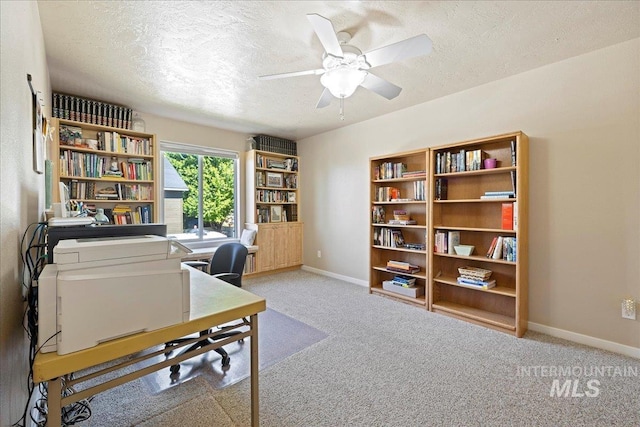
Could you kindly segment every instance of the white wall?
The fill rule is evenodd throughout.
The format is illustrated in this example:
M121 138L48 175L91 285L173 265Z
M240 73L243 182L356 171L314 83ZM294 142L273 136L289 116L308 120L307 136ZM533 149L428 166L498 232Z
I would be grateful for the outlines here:
M621 299L626 296L640 297L640 38L567 60L364 122L300 141L299 146L304 193L301 203L305 225L304 265L360 280L368 280L369 210L368 158L372 156L478 138L522 129L530 138L530 192L529 301L531 322L640 348L640 321L622 320L620 312ZM322 258L317 258L316 251L322 249Z
M0 425L8 426L17 421L22 414L27 397L26 390L28 371L28 346L22 326L23 303L20 270L20 240L28 225L39 220L39 213L44 210L44 177L35 173L32 167L32 113L31 94L26 77L27 73L32 74L34 87L40 91L45 104L44 114L50 117L50 105L51 94L37 2L4 2L0 3L1 32L0 145L0 260Z

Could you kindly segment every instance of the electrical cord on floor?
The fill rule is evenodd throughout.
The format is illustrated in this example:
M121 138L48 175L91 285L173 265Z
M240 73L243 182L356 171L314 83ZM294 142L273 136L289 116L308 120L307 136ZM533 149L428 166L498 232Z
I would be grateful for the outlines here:
M45 426L47 419L47 388L46 383L41 383L38 389L41 395L36 401L34 407L30 412L29 406L35 390L35 385L33 381L33 365L36 355L40 350L38 346L38 292L37 281L47 261L46 245L47 223L43 222L29 224L22 237L20 250L22 262L22 286L25 294L26 304L23 316L23 327L26 331L29 342L28 356L29 360L29 371L27 379L28 398L21 418L12 425L16 427L25 427L28 416L37 426ZM69 426L87 420L91 415L89 404L91 398L79 401L62 409L62 426ZM64 386L65 382L63 378L63 396L69 396L75 392L74 388ZM45 340L43 345L56 338L57 333ZM28 244L25 248L25 242L32 228ZM73 373L64 378L68 380L73 378Z

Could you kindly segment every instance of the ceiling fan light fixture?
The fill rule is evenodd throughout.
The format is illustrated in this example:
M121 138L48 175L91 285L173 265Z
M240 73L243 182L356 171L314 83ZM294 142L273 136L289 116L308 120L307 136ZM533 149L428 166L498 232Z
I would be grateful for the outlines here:
M321 77L321 84L330 91L333 96L337 98L345 98L350 97L364 80L367 75L367 71L355 68L351 68L347 66L342 66L326 71Z

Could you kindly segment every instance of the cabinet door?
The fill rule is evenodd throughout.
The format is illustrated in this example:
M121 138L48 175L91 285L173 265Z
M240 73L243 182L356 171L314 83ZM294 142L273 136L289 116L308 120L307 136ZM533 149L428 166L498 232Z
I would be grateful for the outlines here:
M274 227L274 238L273 236L274 244L273 252L274 260L274 266L276 269L283 268L288 266L288 258L287 253L289 249L289 227L286 225L278 225Z
M287 250L288 262L287 262L289 266L294 266L302 264L302 232L303 234L302 224L290 224L289 227L288 246Z
M274 269L274 228L271 226L259 226L256 243L259 247L257 254L258 271L260 272Z

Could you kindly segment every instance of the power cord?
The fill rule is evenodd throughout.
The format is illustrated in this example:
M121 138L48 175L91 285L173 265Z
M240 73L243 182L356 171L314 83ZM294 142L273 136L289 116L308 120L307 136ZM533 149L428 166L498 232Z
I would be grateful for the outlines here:
M22 284L25 293L26 305L23 315L23 327L26 331L29 342L28 356L29 360L29 372L27 378L27 384L28 398L21 418L12 425L16 427L26 427L27 415L37 426L45 426L47 419L47 388L46 383L41 383L38 388L41 397L36 400L33 410L29 411L29 405L35 391L35 385L33 381L33 365L36 355L42 349L37 346L38 340L38 292L37 281L47 261L46 245L47 227L47 222L30 223L21 238ZM91 415L89 404L91 398L77 402L62 409L62 426L69 426L87 420ZM72 373L63 379L63 396L68 396L76 392L72 387L65 387L66 382L74 377ZM43 346L51 340L56 338L57 333L44 341ZM25 242L29 233L33 227L28 244L25 248Z

